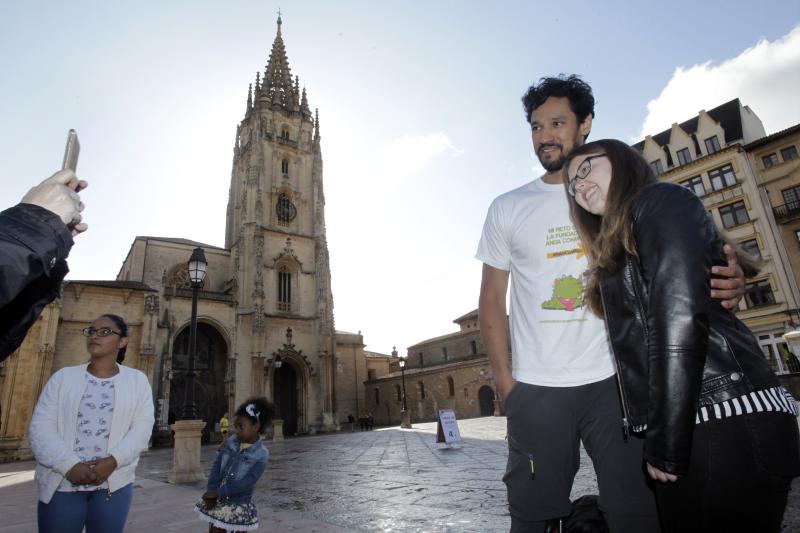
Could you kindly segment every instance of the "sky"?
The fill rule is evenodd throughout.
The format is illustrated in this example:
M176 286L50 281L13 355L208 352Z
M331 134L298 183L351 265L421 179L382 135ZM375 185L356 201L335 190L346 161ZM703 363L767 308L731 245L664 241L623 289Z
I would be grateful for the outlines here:
M275 35L278 8L291 71L307 89L310 107L319 109L336 329L363 333L367 350L388 353L458 329L451 321L477 307L481 265L474 257L487 207L494 197L536 178L543 172L533 153L520 98L529 85L542 76L576 72L592 85L597 103L591 139L615 137L632 143L738 96L761 118L768 134L800 122L800 5L797 1L615 2L613 10L596 1L407 1L403 2L194 0L118 2L71 0L0 3L0 206L12 206L34 185L60 168L67 130L75 127L82 143L78 174L91 184L82 194L89 231L79 236L69 258L70 279L114 279L135 236L181 237L223 247L234 135L245 109L248 84L264 69Z

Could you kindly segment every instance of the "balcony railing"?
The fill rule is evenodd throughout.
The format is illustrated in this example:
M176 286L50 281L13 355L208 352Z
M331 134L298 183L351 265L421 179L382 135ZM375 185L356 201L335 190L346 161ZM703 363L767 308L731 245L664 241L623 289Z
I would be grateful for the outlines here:
M779 206L773 207L773 211L775 218L778 223L784 223L794 219L800 217L800 201L793 201Z

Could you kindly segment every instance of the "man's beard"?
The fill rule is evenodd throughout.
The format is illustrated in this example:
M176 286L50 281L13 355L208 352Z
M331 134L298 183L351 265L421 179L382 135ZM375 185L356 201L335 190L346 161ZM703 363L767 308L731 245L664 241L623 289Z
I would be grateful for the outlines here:
M562 145L547 144L549 145L543 145L539 147L539 151L537 151L537 157L542 165L546 171L551 172L556 172L562 169L567 157ZM552 146L557 146L560 150L560 154L558 158L554 160L547 162L542 159L541 154L541 150L544 148L551 147Z

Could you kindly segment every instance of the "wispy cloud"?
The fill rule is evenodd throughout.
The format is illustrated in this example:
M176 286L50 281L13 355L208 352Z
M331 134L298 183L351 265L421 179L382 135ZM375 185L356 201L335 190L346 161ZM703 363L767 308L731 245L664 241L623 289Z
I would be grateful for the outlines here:
M458 155L465 153L463 149L456 148L444 132L431 133L433 134L417 136L404 135L392 142L381 151L381 166L385 171L396 177L413 175L425 168L433 159L442 154Z
M748 105L761 119L768 134L785 128L800 122L800 107L797 103L797 96L800 92L800 25L796 27L786 35L772 42L763 39L737 56L716 65L710 61L687 68L679 67L658 97L648 103L648 114L636 141L669 128L672 123L689 119L702 109L709 109L737 97L741 99L743 105Z

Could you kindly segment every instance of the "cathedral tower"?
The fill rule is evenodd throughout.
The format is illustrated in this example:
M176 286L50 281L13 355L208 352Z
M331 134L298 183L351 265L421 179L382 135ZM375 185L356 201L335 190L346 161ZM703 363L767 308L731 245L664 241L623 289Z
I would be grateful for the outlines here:
M233 342L236 361L236 397L261 392L274 399L285 424L286 434L332 428L335 424L335 339L329 261L324 213L324 198L319 116L309 108L305 87L301 88L299 77L292 78L281 30L282 21L279 15L276 35L263 76L259 73L248 91L244 118L238 126L235 142L226 224L226 248L231 251L232 293L237 296L236 322Z

